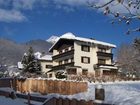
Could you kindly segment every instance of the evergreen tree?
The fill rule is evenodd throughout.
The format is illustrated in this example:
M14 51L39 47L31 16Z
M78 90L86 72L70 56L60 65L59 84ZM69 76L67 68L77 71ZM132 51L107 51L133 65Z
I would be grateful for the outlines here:
M23 68L23 72L37 73L40 73L41 69L41 66L37 58L35 58L33 49L34 48L30 47L27 53L25 53L22 59Z

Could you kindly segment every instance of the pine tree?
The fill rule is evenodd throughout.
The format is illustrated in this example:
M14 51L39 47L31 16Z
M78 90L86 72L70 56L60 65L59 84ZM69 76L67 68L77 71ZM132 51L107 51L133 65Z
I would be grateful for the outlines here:
M22 59L23 68L23 72L36 73L40 73L41 69L41 66L37 58L35 58L33 49L31 46L28 50L28 52L24 54L24 55Z

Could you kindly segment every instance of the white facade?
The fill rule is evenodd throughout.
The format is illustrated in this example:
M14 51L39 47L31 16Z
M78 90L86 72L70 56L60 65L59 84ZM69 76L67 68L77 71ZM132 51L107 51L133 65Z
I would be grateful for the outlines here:
M43 73L46 73L52 69L53 64L52 59L52 55L47 55L43 56L37 59L39 60L41 65L41 69Z
M98 71L100 72L100 77L103 73L103 71L107 73L108 73L106 70L114 71L118 69L112 65L113 56L112 51L112 49L116 47L115 45L108 43L86 38L77 37L71 33L67 33L63 35L62 35L56 43L50 48L50 52L53 52L53 66L54 72L61 70L67 71L69 73L69 71L73 71L71 72L73 75L76 69L76 75L96 75L95 72Z

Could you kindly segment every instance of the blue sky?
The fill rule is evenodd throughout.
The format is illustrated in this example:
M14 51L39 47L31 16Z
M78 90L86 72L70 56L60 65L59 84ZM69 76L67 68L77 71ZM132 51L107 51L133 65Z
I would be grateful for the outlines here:
M122 43L128 43L132 42L133 39L140 36L139 33L135 33L130 35L126 35L125 32L129 29L127 28L139 26L140 22L136 21L135 21L129 26L125 24L119 24L117 23L112 25L110 22L112 17L108 16L104 16L101 11L95 10L90 8L86 5L87 1L92 1L90 0L84 0L86 1L80 0L0 0L0 37L11 39L18 42L24 42L35 39L44 39L46 40L53 35L55 35L59 36L67 32L71 32L76 35L78 36L90 38L94 38L98 40L109 42L117 45L118 46ZM104 0L100 0L101 3Z

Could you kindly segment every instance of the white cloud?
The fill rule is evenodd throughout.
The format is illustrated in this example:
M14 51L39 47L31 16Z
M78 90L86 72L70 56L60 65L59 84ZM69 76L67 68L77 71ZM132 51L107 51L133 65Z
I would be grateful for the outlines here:
M85 5L88 1L92 1L90 0L54 0L55 3L58 4L56 3L60 4L64 4L74 6L78 6Z
M74 7L83 6L87 6L87 8L89 4L88 3L92 4L93 3L99 6L104 4L112 0L53 0L55 4L63 6L68 5L66 6L70 6L74 8ZM120 4L118 4L117 0L116 0L109 5L109 6L112 11L113 12L128 13L128 11L125 7ZM134 8L130 8L130 10L134 13L136 10ZM100 9L100 11L103 11L103 9ZM126 5L126 2L123 3ZM61 8L63 9L62 6ZM116 5L117 4L119 5ZM140 13L140 10L139 11Z
M5 22L21 22L27 20L27 19L20 11L14 10L8 10L0 9L0 21Z
M33 7L36 0L13 0L13 8L16 9L26 9L24 10L29 9L31 10Z
M23 16L23 9L24 11L31 10L32 10L38 6L45 7L47 6L48 0L0 0L0 21L5 22L21 22L27 20L27 18L24 14Z
M82 8L84 6L88 8L88 2L93 3L93 2L97 4L97 5L101 5L111 0L0 0L0 21L7 22L21 22L27 20L27 18L25 14L23 14L23 12L28 10L29 11L33 10L33 9L38 7L42 7L46 8L49 4L49 3L53 3L54 4L54 8L58 9L62 9L66 11L66 12L70 12L75 10L75 7L79 7ZM120 5L114 6L113 7L111 6L115 4L113 2L110 7L113 10L111 11L125 13L129 12L124 8L124 7ZM134 9L130 9L134 12L136 11ZM103 11L103 9L100 10Z

